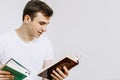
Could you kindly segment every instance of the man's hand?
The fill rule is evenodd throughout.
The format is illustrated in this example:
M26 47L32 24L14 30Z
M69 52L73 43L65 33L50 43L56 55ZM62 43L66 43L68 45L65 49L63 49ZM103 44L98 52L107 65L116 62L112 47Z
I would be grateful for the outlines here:
M14 80L14 76L13 75L12 76L10 72L1 70L5 65L1 65L3 66L0 66L0 80Z
M68 75L68 70L64 65L63 70L64 68L64 72L62 71L58 68L55 70L52 71L54 72L50 75L56 80L61 80L65 79Z

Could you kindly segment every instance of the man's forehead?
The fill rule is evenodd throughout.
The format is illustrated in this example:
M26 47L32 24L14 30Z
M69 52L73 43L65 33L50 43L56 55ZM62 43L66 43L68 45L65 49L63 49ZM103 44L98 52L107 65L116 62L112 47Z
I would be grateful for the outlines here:
M47 17L43 15L43 14L39 12L39 13L36 14L35 19L41 21L45 22L49 22L50 17Z
M44 15L43 13L39 12L37 14L36 12L36 17L40 17L48 19L50 19L50 17Z

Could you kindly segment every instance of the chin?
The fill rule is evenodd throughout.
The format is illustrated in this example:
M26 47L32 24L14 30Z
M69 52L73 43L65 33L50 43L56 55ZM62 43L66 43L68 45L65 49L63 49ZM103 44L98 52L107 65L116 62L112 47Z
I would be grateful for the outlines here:
M33 37L38 38L42 35L36 35Z

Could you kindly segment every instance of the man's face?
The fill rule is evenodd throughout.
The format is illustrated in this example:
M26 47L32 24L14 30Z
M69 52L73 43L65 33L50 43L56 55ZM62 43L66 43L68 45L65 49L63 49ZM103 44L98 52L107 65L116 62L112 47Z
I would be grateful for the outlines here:
M34 18L32 22L31 19L28 25L28 33L30 36L38 38L42 33L46 31L47 24L49 23L49 19L51 18L43 16L43 14L39 12L40 13L37 13L35 18Z

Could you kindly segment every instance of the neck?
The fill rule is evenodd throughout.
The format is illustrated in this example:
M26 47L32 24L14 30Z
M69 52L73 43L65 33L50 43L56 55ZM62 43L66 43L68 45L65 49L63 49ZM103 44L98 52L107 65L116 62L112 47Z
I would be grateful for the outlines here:
M29 35L28 31L27 30L26 26L23 26L23 24L20 28L16 29L16 32L17 34L20 38L22 40L26 43L28 43L33 40L33 36Z

